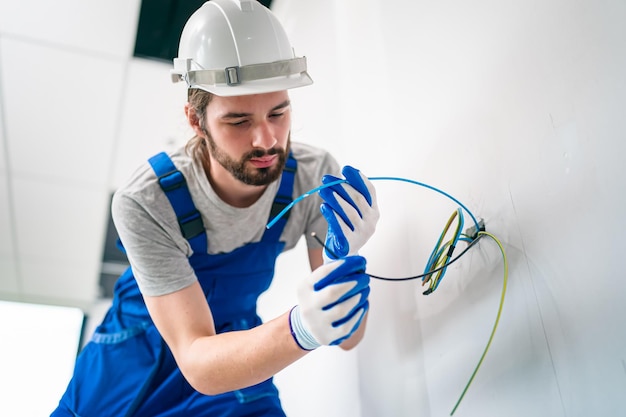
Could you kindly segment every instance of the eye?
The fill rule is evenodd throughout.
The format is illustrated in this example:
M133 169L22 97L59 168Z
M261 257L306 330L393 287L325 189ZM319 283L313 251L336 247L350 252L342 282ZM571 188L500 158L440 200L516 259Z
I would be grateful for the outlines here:
M279 118L285 115L285 114L284 110L283 112L275 113L270 114L269 117L272 118Z
M245 120L241 120L233 122L228 123L229 125L237 127L238 126L244 126L247 122L248 124L248 120L244 119Z

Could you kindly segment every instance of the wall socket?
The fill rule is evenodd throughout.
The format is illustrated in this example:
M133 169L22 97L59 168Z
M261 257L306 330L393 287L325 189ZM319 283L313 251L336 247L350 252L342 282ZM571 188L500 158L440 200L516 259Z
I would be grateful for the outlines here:
M484 219L480 218L479 220L478 218L478 224L479 230L476 230L476 226L475 224L469 228L466 229L464 233L466 235L472 240L476 239L478 237L478 233L481 231L485 231L485 224Z

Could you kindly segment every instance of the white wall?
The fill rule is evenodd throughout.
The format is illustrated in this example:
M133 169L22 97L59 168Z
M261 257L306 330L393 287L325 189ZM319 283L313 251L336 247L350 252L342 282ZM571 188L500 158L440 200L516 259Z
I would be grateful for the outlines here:
M510 263L509 284L501 321L490 351L455 416L576 416L625 414L620 398L626 387L626 338L623 331L625 281L619 265L625 221L624 174L620 159L625 150L626 98L626 3L619 1L476 1L274 0L274 9L286 25L297 53L307 55L315 85L292 91L295 136L332 150L342 163L354 165L370 176L401 176L439 187L463 202L504 244ZM49 301L69 305L87 305L95 300L109 193L139 162L158 150L169 149L189 137L182 119L183 90L169 83L168 65L130 58L140 1L34 1L25 3L0 1L0 298ZM496 245L486 239L449 270L436 293L425 297L419 282L373 282L367 337L355 352L321 349L276 376L290 417L327 416L448 416L484 349L496 315L503 278L502 260ZM426 259L455 204L436 193L415 186L381 181L377 185L382 218L376 235L364 250L370 272L391 277L421 273ZM262 300L262 313L269 317L292 305L294 278L307 272L302 247L280 259L275 286Z
M316 87L293 93L298 129L312 141L335 151L343 162L356 166L370 176L403 176L445 189L485 220L487 228L503 242L510 262L509 285L499 329L484 362L455 416L545 415L558 416L623 415L626 411L620 398L626 387L624 375L626 342L623 330L625 283L619 260L624 247L619 235L625 228L625 174L620 160L626 149L626 3L618 1L459 1L437 2L388 0L301 1L277 0L276 11L286 18L297 52L307 55ZM448 272L437 292L425 298L418 283L374 282L367 339L358 348L361 416L436 416L449 414L482 353L495 319L503 278L502 260L496 245L486 239ZM376 236L366 247L370 272L390 276L419 274L450 212L457 207L437 193L382 182L378 183L382 217Z

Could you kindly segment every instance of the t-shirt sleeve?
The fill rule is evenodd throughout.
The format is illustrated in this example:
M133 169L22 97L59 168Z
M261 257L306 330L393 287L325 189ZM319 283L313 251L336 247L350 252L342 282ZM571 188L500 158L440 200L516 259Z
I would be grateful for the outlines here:
M321 213L319 207L322 202L321 198L316 192L315 195L310 196L312 205L309 216L305 233L306 244L309 249L316 249L321 247L320 243L312 236L313 232L323 242L326 236L328 225L326 220ZM321 180L324 175L332 175L341 178L341 168L335 158L329 153L324 153L316 175L315 182L311 189L315 188L321 185Z
M125 250L141 293L147 296L156 296L168 294L186 287L194 283L197 279L187 257L191 250L184 242L177 241L173 236L177 231L173 228L177 223L172 210L173 226L167 211L160 212L152 207L150 213L146 207L129 195L119 191L114 194L111 208L113 221Z

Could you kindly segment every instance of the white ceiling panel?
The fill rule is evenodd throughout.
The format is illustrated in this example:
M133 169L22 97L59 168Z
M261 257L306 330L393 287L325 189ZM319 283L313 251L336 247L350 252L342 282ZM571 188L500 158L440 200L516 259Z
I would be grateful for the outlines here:
M15 213L15 225L17 232L17 247L20 258L37 258L43 261L54 259L71 260L77 258L73 250L80 248L83 257L101 262L105 231L108 219L110 192L104 188L74 186L58 183L12 178Z
M125 60L109 59L52 48L39 44L4 38L0 38L2 81L1 89L4 96L5 131L12 172L16 174L58 179L72 182L106 184L110 168L110 159L116 135L125 66Z
M30 296L85 300L94 298L98 283L109 205L109 190L105 187L81 187L52 182L35 181L17 178L12 178L15 207L15 224L17 235L16 247L19 255L19 264L24 294Z
M170 76L171 66L163 63L143 59L135 58L130 63L120 124L119 143L116 148L112 187L117 188L139 165L157 152L170 150L185 143L193 134L186 121L184 114L184 106L186 102L186 87L184 83L172 84Z
M14 249L12 239L13 231L12 233L11 219L10 202L8 190L8 178L4 175L0 173L0 267L0 293L5 293L14 294L18 292L18 281L15 260Z
M133 53L141 0L86 1L82 0L31 0L29 1L0 1L0 32L16 37L35 40L50 44L59 45L86 50L98 54L121 57L129 57Z
M21 274L23 278L22 291L24 299L42 302L48 302L59 305L74 306L84 308L92 304L99 296L98 276L99 271L94 269L94 264L78 258L71 261L55 260L51 262L45 262L35 259L26 259L20 262Z

